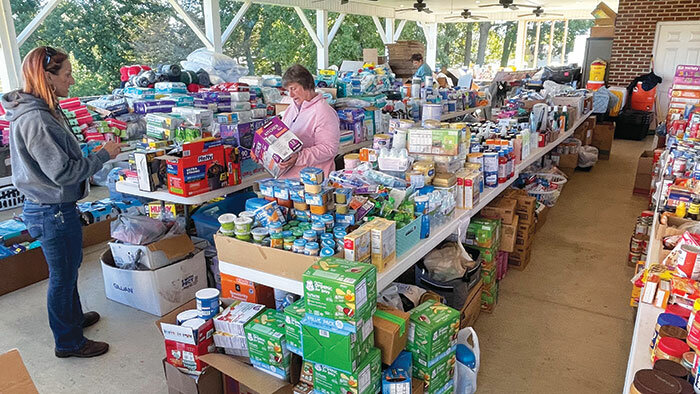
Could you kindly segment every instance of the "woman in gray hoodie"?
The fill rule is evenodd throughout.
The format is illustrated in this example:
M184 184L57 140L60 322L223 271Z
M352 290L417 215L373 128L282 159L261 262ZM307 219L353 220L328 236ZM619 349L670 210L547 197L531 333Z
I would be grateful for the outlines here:
M77 287L78 269L82 261L82 230L76 203L87 195L89 178L102 168L103 164L120 152L120 144L108 142L94 155L84 158L77 139L70 131L67 120L58 105L58 97L68 97L70 86L75 83L71 73L71 65L67 55L50 47L37 47L25 57L22 66L25 88L5 94L1 99L10 123L10 147L13 183L26 197L23 216L30 235L40 241L49 267L49 278L47 300L49 323L55 339L55 356L60 357L94 357L108 352L108 343L87 340L83 335L83 328L96 323L100 317L96 311L83 313Z

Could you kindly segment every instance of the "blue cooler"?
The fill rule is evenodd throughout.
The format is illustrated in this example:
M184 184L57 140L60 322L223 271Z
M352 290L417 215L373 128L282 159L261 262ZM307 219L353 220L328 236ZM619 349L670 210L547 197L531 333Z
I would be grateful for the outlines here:
M191 217L194 223L196 230L198 236L207 240L214 246L213 236L219 229L220 225L217 218L224 213L232 213L237 214L245 210L245 206L246 200L257 197L254 192L246 192L244 193L237 193L230 195L223 200L213 203L207 204L199 208Z

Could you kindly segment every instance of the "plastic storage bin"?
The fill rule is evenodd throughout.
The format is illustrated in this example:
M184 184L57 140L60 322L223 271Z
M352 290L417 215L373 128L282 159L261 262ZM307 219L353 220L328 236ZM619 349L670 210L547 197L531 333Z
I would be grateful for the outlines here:
M635 110L626 110L620 114L616 121L615 138L623 139L640 140L644 139L648 134L649 129L653 114L652 112L639 111Z
M422 217L419 215L416 219L396 232L396 255L397 257L401 256L420 242L421 222Z
M192 216L198 236L205 239L214 245L213 236L219 229L220 225L217 218L222 214L227 213L232 213L237 214L245 210L245 200L256 197L255 193L249 192L245 193L236 193L223 200L200 207Z

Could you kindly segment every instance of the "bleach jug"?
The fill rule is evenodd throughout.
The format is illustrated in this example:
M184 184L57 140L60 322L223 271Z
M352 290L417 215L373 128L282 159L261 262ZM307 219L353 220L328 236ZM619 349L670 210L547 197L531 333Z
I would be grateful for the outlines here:
M480 365L480 354L478 338L476 333L470 326L461 330L458 335L458 341L456 353L456 357L457 361L456 365L455 382L455 394L475 394L477 387L477 376ZM470 347L468 341L469 337L472 337L473 347Z

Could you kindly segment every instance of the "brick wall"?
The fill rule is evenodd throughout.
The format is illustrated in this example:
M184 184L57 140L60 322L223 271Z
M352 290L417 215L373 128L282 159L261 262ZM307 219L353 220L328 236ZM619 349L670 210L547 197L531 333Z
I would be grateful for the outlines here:
M615 27L615 36L612 48L612 55L608 75L609 84L626 86L637 76L648 72L652 53L657 22L666 21L700 20L700 0L619 0L618 14Z

